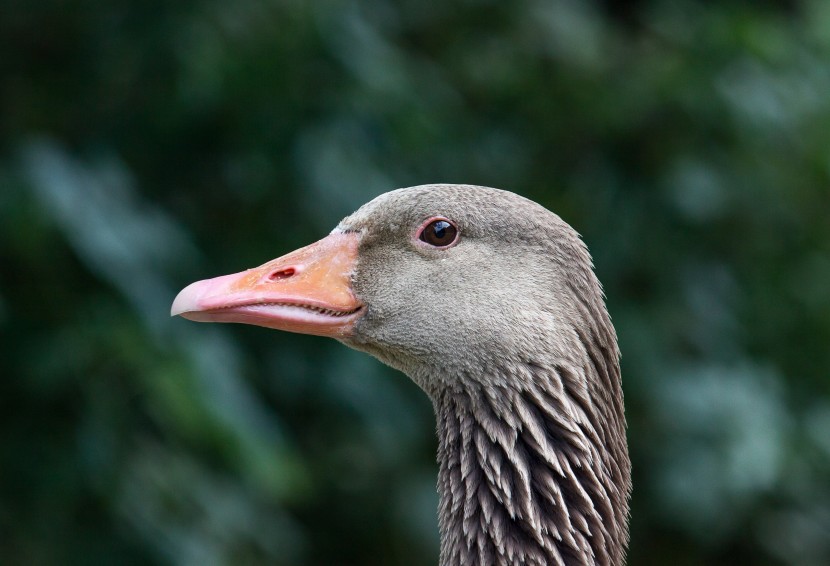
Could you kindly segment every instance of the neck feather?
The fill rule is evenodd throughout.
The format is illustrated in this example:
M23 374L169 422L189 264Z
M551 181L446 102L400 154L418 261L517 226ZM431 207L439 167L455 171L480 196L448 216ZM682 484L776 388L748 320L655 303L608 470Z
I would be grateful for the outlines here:
M582 368L563 366L549 368L529 362L511 369L512 376L501 370L470 387L469 380L463 388L444 388L433 395L438 424L440 471L438 485L440 495L441 565L572 565L577 564L622 565L628 538L627 525L630 467L627 451L617 359L599 368L593 359Z

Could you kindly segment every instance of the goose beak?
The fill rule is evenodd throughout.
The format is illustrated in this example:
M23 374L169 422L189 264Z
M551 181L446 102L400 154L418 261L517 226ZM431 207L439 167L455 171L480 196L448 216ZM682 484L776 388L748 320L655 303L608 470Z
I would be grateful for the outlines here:
M344 337L351 334L354 324L364 310L362 304L355 296L351 287L351 275L357 258L358 240L357 233L334 233L320 241L268 262L261 266L238 273L195 282L182 290L172 303L171 316L179 315L190 320L202 322L227 322L248 324L293 332L334 337Z

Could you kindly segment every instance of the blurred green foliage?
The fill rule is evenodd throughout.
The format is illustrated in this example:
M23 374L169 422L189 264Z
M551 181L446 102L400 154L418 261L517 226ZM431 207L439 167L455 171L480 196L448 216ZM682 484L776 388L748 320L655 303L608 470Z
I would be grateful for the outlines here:
M602 3L579 0L492 2L193 0L174 2L2 0L0 6L0 561L4 564L433 564L438 559L433 424L429 402L407 379L332 341L249 328L199 325L166 316L174 294L190 281L254 266L321 237L356 206L391 188L431 182L476 183L517 191L555 210L583 234L592 251L619 334L635 479L630 556L631 564L828 564L830 556L830 4L821 0L701 3L679 0Z

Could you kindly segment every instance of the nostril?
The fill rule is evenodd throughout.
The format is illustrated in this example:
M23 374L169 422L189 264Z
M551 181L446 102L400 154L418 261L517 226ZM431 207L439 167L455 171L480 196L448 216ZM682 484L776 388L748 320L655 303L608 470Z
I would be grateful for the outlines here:
M292 277L296 272L295 268L291 267L286 268L273 272L268 278L273 281L285 279Z

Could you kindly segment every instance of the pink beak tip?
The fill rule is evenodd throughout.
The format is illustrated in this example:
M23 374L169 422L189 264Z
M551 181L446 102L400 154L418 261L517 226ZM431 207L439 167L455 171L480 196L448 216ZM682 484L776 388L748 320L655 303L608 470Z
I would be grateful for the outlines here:
M196 282L189 285L180 291L175 298L172 304L170 314L172 316L177 316L189 312L199 310L197 304L197 299L199 294L196 288L200 282Z

